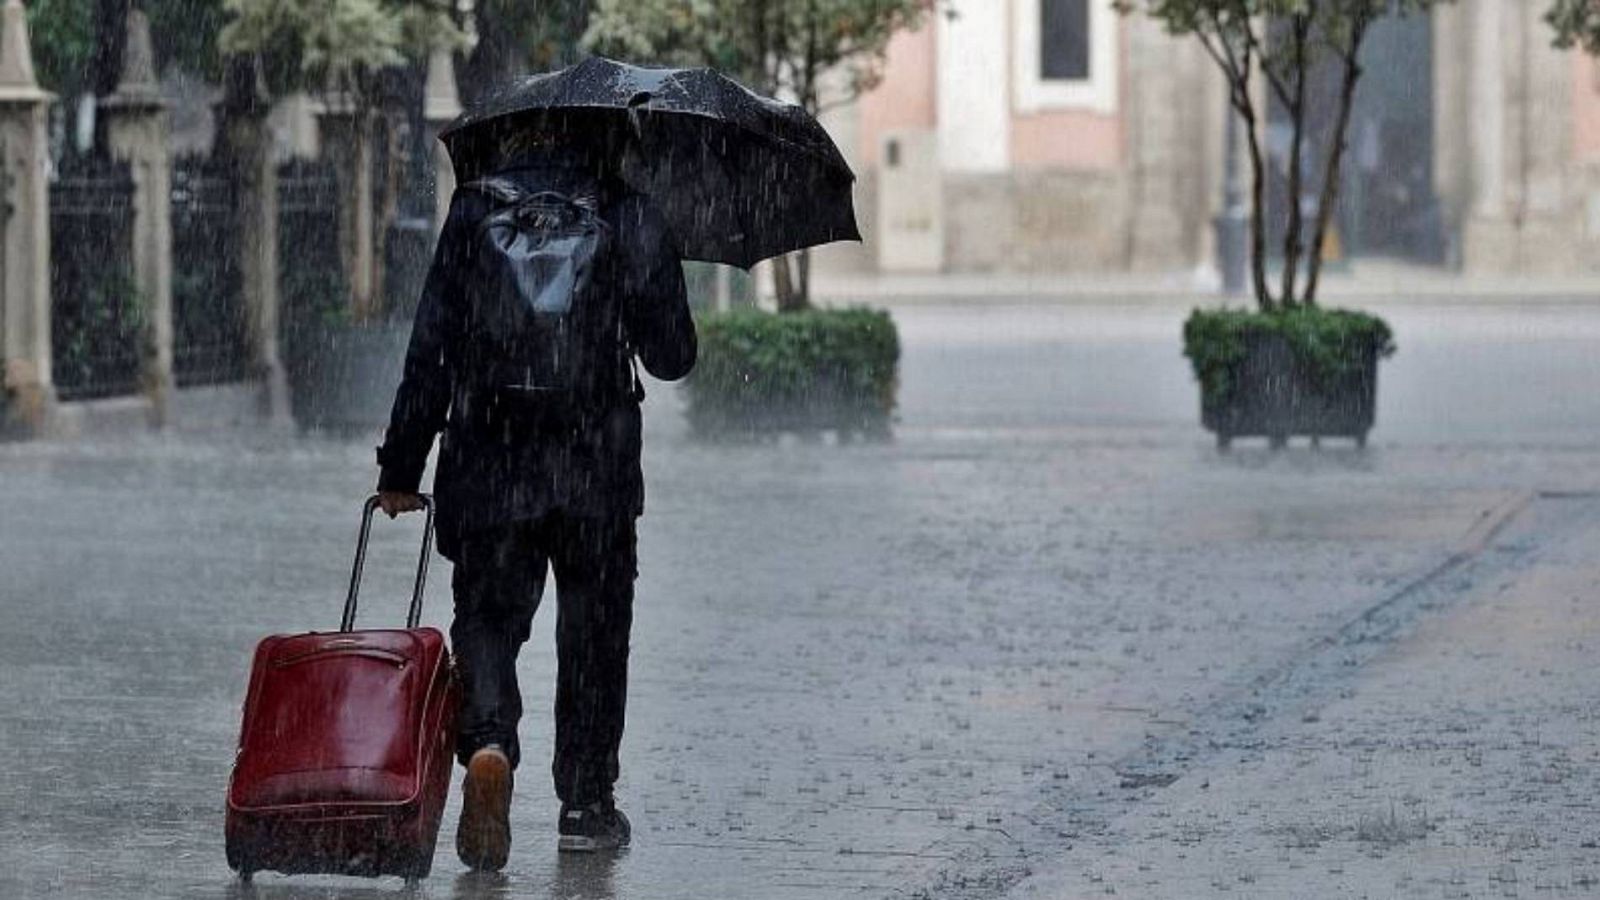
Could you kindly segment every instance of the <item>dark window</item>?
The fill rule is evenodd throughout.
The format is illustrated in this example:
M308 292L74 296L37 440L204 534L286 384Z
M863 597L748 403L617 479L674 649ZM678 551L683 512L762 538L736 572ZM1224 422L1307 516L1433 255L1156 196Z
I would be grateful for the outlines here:
M1044 80L1087 80L1090 76L1090 17L1089 0L1040 0L1041 8L1041 68L1040 77Z

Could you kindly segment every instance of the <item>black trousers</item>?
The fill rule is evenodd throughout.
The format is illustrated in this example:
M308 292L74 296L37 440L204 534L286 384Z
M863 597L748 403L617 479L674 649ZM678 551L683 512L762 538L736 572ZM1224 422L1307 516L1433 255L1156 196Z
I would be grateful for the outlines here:
M533 617L540 603L547 572L554 569L558 605L556 625L558 668L555 707L555 750L552 770L556 793L565 805L585 805L610 798L618 773L618 750L623 732L634 583L637 572L635 520L630 516L606 519L574 517L559 513L536 520L468 533L462 537L453 577L455 616L451 631L453 649L465 690L456 748L463 765L478 748L499 743L515 766L521 759L517 730L523 707L516 671L517 654L530 635Z

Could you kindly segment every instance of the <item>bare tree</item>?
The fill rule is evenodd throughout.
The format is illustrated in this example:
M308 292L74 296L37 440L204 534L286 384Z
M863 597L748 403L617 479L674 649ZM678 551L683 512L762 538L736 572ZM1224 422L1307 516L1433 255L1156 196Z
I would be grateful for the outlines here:
M1250 255L1253 289L1261 311L1270 311L1315 305L1330 222L1337 208L1344 155L1353 106L1361 76L1360 51L1374 21L1388 14L1423 14L1446 0L1117 0L1123 12L1142 11L1164 24L1172 35L1194 35L1226 79L1230 106L1244 124L1251 175L1252 226ZM1262 142L1266 108L1275 102L1282 109L1290 128L1282 277L1276 293L1269 282L1266 195L1268 164ZM1333 124L1321 162L1320 189L1313 208L1305 209L1306 152L1314 100L1307 87L1318 67L1331 61L1336 68L1339 87Z

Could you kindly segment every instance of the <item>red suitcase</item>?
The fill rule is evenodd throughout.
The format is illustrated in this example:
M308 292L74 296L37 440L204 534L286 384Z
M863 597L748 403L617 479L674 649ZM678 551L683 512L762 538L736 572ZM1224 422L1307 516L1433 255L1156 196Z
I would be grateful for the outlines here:
M226 851L229 865L247 879L257 870L373 876L398 875L415 881L428 875L451 776L455 723L460 691L443 635L436 629L418 627L433 530L433 505L426 497L423 543L407 625L405 630L353 630L357 598L377 497L366 503L340 632L271 636L257 645L246 699L238 751L228 791L226 817Z

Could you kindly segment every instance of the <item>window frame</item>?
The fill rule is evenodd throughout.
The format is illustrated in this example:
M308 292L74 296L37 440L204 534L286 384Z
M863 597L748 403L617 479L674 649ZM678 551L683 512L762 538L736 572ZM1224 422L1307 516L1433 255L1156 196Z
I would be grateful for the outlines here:
M1014 105L1017 112L1027 114L1059 110L1082 110L1108 114L1116 112L1118 103L1118 54L1119 17L1113 6L1113 0L1087 0L1089 16L1089 77L1085 79L1044 79L1041 73L1042 0L1013 0Z

